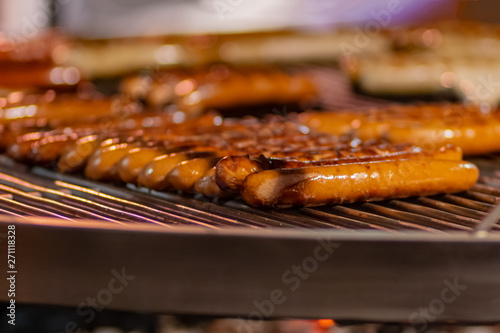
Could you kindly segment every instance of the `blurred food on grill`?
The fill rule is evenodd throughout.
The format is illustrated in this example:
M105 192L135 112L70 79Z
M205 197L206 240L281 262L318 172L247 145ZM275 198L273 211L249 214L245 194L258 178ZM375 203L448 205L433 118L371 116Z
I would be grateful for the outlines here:
M447 98L447 95L454 99L458 99L478 105L482 103L495 104L500 103L500 60L496 58L472 56L443 56L429 52L420 52L416 53L390 53L367 57L352 57L344 61L344 68L349 74L356 86L364 92L373 95L389 97L400 96L441 96Z
M83 79L93 79L119 77L146 69L150 73L169 73L182 77L184 72L195 75L193 69L218 63L233 64L235 72L240 65L285 64L289 65L308 62L341 62L345 70L360 89L368 94L389 96L438 95L448 93L467 102L480 103L498 103L500 99L499 87L499 63L496 56L500 50L500 26L495 24L456 20L452 21L439 21L423 25L406 27L393 27L376 31L364 31L358 27L350 28L346 27L324 32L278 31L273 32L136 37L95 40L84 40L67 37L52 30L35 38L14 42L0 36L0 68L3 74L0 78L0 89L17 89L34 87L49 88L73 87ZM170 82L167 74L159 74L155 76L160 82L150 86L143 74L126 80L122 88L126 90L143 83L152 89L148 97L149 102L157 103L169 98L169 87L160 87Z
M391 51L374 54L362 54L350 52L341 60L342 66L357 87L367 94L386 97L405 96L454 98L469 103L480 105L500 103L500 62L497 55L500 51L500 25L496 24L453 20L455 21L441 21L431 24L415 27L393 28L386 32L392 46Z
M283 70L275 66L255 66L231 67L219 64L195 69L153 71L125 78L121 86L121 91L125 94L145 101L147 105L154 107L175 104L177 108L191 114L201 114L205 110L215 109L220 111L231 109L236 113L238 107L249 106L275 105L277 108L283 105L292 104L305 107L314 105L316 98L316 88L310 76L302 71Z
M300 122L316 130L336 135L343 135L351 132L362 139L385 138L394 143L411 143L432 150L446 144L452 144L462 148L463 152L468 155L490 153L500 151L500 108L486 109L476 106L456 104L439 103L437 104L403 105L389 105L384 107L364 109L357 112L348 111L338 112L319 112L315 111L302 113L297 116Z
M70 51L70 43L66 37L54 31L47 31L34 38L14 41L9 39L0 32L0 90L15 89L24 89L47 88L71 90L81 79L81 74L79 69L66 63L67 58Z
M411 51L428 50L432 50L437 54L442 56L457 57L467 57L474 56L496 58L500 48L500 25L493 23L465 20L443 20L415 26L393 28L388 30L394 49Z
M96 94L89 96L80 96L72 94L58 94L51 90L43 94L25 95L19 92L12 93L5 98L0 98L0 149L5 150L13 157L19 160L27 160L29 153L36 160L44 161L52 159L44 156L51 153L50 147L56 144L63 145L74 140L79 136L95 133L111 132L120 129L124 130L130 128L132 123L137 117L144 118L146 114L137 114L141 109L140 105L123 97L106 97ZM136 128L142 128L143 124L135 124Z
M310 32L284 31L253 33L214 34L190 36L168 36L125 38L102 40L79 40L75 41L67 60L68 64L80 68L85 75L92 78L116 76L122 75L147 68L151 69L207 65L213 63L227 63L241 65L272 63L285 63L290 64L311 61L333 61L339 58L343 52L342 44L353 42L358 33L350 29L340 29L335 31L323 32ZM360 52L365 53L375 53L388 50L390 45L386 35L382 34L373 38Z

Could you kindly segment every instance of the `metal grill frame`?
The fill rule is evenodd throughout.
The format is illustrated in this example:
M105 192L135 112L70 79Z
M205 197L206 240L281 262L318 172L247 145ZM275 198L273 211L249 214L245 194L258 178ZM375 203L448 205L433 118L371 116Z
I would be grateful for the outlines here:
M136 277L120 293L115 295L107 308L125 310L182 314L233 316L258 319L256 312L263 314L256 305L271 299L274 290L283 291L287 301L275 305L271 314L264 313L264 318L334 318L338 320L384 322L408 322L412 315L441 297L447 281L465 285L466 289L435 318L433 322L488 323L500 321L500 235L496 233L479 236L458 232L442 235L423 232L391 233L377 231L351 232L331 230L317 230L228 228L216 230L202 227L179 227L170 229L148 224L122 225L84 220L69 224L65 221L43 218L24 220L11 216L1 220L4 231L7 224L15 224L17 237L18 284L17 302L77 306L109 285L113 269L120 272L123 267L126 273ZM317 268L309 273L307 279L288 273L295 266L313 268L311 261L317 250L324 259L329 247L332 253L323 261L316 260ZM6 293L1 293L0 300L6 301ZM292 290L298 279L300 284L296 290ZM0 255L7 257L3 246ZM325 248L323 244L334 244Z

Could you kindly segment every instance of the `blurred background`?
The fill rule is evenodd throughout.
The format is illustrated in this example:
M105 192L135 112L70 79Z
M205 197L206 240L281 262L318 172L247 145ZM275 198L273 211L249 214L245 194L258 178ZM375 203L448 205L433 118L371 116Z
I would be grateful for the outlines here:
M345 1L339 0L194 0L146 0L142 1L120 0L105 1L93 0L0 0L0 30L13 36L21 34L28 37L41 28L52 25L57 25L73 35L90 38L187 33L260 31L292 28L315 29L329 28L340 25L352 25L372 19L372 13L387 6L387 0L374 0L370 1L358 0ZM488 21L500 21L499 0L461 0L395 0L393 3L401 6L401 11L391 19L390 25L405 25L434 20L438 18L470 18Z

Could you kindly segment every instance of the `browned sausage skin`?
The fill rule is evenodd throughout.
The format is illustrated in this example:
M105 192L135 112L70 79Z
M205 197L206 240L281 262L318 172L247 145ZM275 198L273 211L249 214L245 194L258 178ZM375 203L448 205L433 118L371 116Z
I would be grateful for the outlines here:
M428 150L437 148L447 144L452 144L461 148L466 155L482 154L500 151L500 109L494 109L487 113L482 112L479 106L443 103L441 104L404 105L391 105L355 112L305 112L295 117L297 121L316 130L334 135L340 135L348 133L354 133L362 140L381 137L387 138L393 143L411 143Z
M207 173L210 169L214 167L217 162L220 158L215 156L216 157L205 157L188 160L181 162L168 173L166 180L172 187L180 191L191 192L195 189L195 183Z
M408 160L376 161L353 164L348 164L290 169L267 170L250 174L244 181L241 188L241 195L246 202L254 206L286 207L297 206L315 206L379 200L385 199L458 192L468 189L478 180L478 170L472 163L461 161L415 159Z
M409 158L462 160L461 148L451 146L441 147L438 151L430 153L424 152L418 147L412 146L399 151L392 149L382 149L378 148L361 150L347 150L337 152L336 156L346 156L326 159L315 160L285 159L281 158L267 157L262 155L254 157L246 156L229 156L224 158L217 164L215 180L221 189L231 192L239 191L241 185L246 177L252 173L264 170L277 169L284 169L317 166L323 166L347 163L360 163L369 161L386 160L393 160Z
M205 175L197 180L194 186L196 192L200 193L207 197L212 198L226 198L234 196L236 194L225 191L220 188L216 182L215 171L216 173L216 167L213 167L205 173Z
M98 135L94 134L79 139L75 142L69 146L64 149L58 162L58 170L63 173L82 171L89 158L98 148L102 142L102 138Z
M202 151L200 152L186 152L166 154L155 158L150 162L145 165L139 173L137 180L139 186L141 186L156 190L170 189L171 185L166 176L180 163L195 158L216 156L216 153L212 151Z
M144 167L144 166L155 158L164 154L166 152L160 147L139 147L131 150L118 162L117 166L117 170L121 180L127 183L136 183L140 172Z
M85 176L91 179L113 181L120 180L116 165L120 159L128 153L132 149L136 148L136 144L123 143L119 144L98 148L90 158L85 167Z

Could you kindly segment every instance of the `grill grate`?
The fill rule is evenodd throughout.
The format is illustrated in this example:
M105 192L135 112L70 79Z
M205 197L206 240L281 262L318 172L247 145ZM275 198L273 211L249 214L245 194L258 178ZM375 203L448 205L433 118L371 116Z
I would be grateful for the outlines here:
M210 201L200 196L189 196L137 188L131 185L127 188L85 180L79 177L59 174L48 169L37 167L31 169L6 159L2 159L3 171L0 175L0 213L28 217L32 216L55 217L76 222L80 219L97 219L119 224L148 223L170 228L180 225L193 225L216 229L228 227L267 228L317 228L351 230L378 230L390 232L413 231L424 231L436 233L455 231L473 231L500 199L500 173L494 169L500 157L492 155L473 160L480 166L482 175L477 185L466 192L433 196L338 206L329 206L313 208L281 209L255 209L236 199L228 201ZM500 230L500 226L495 225L492 230L496 231Z

